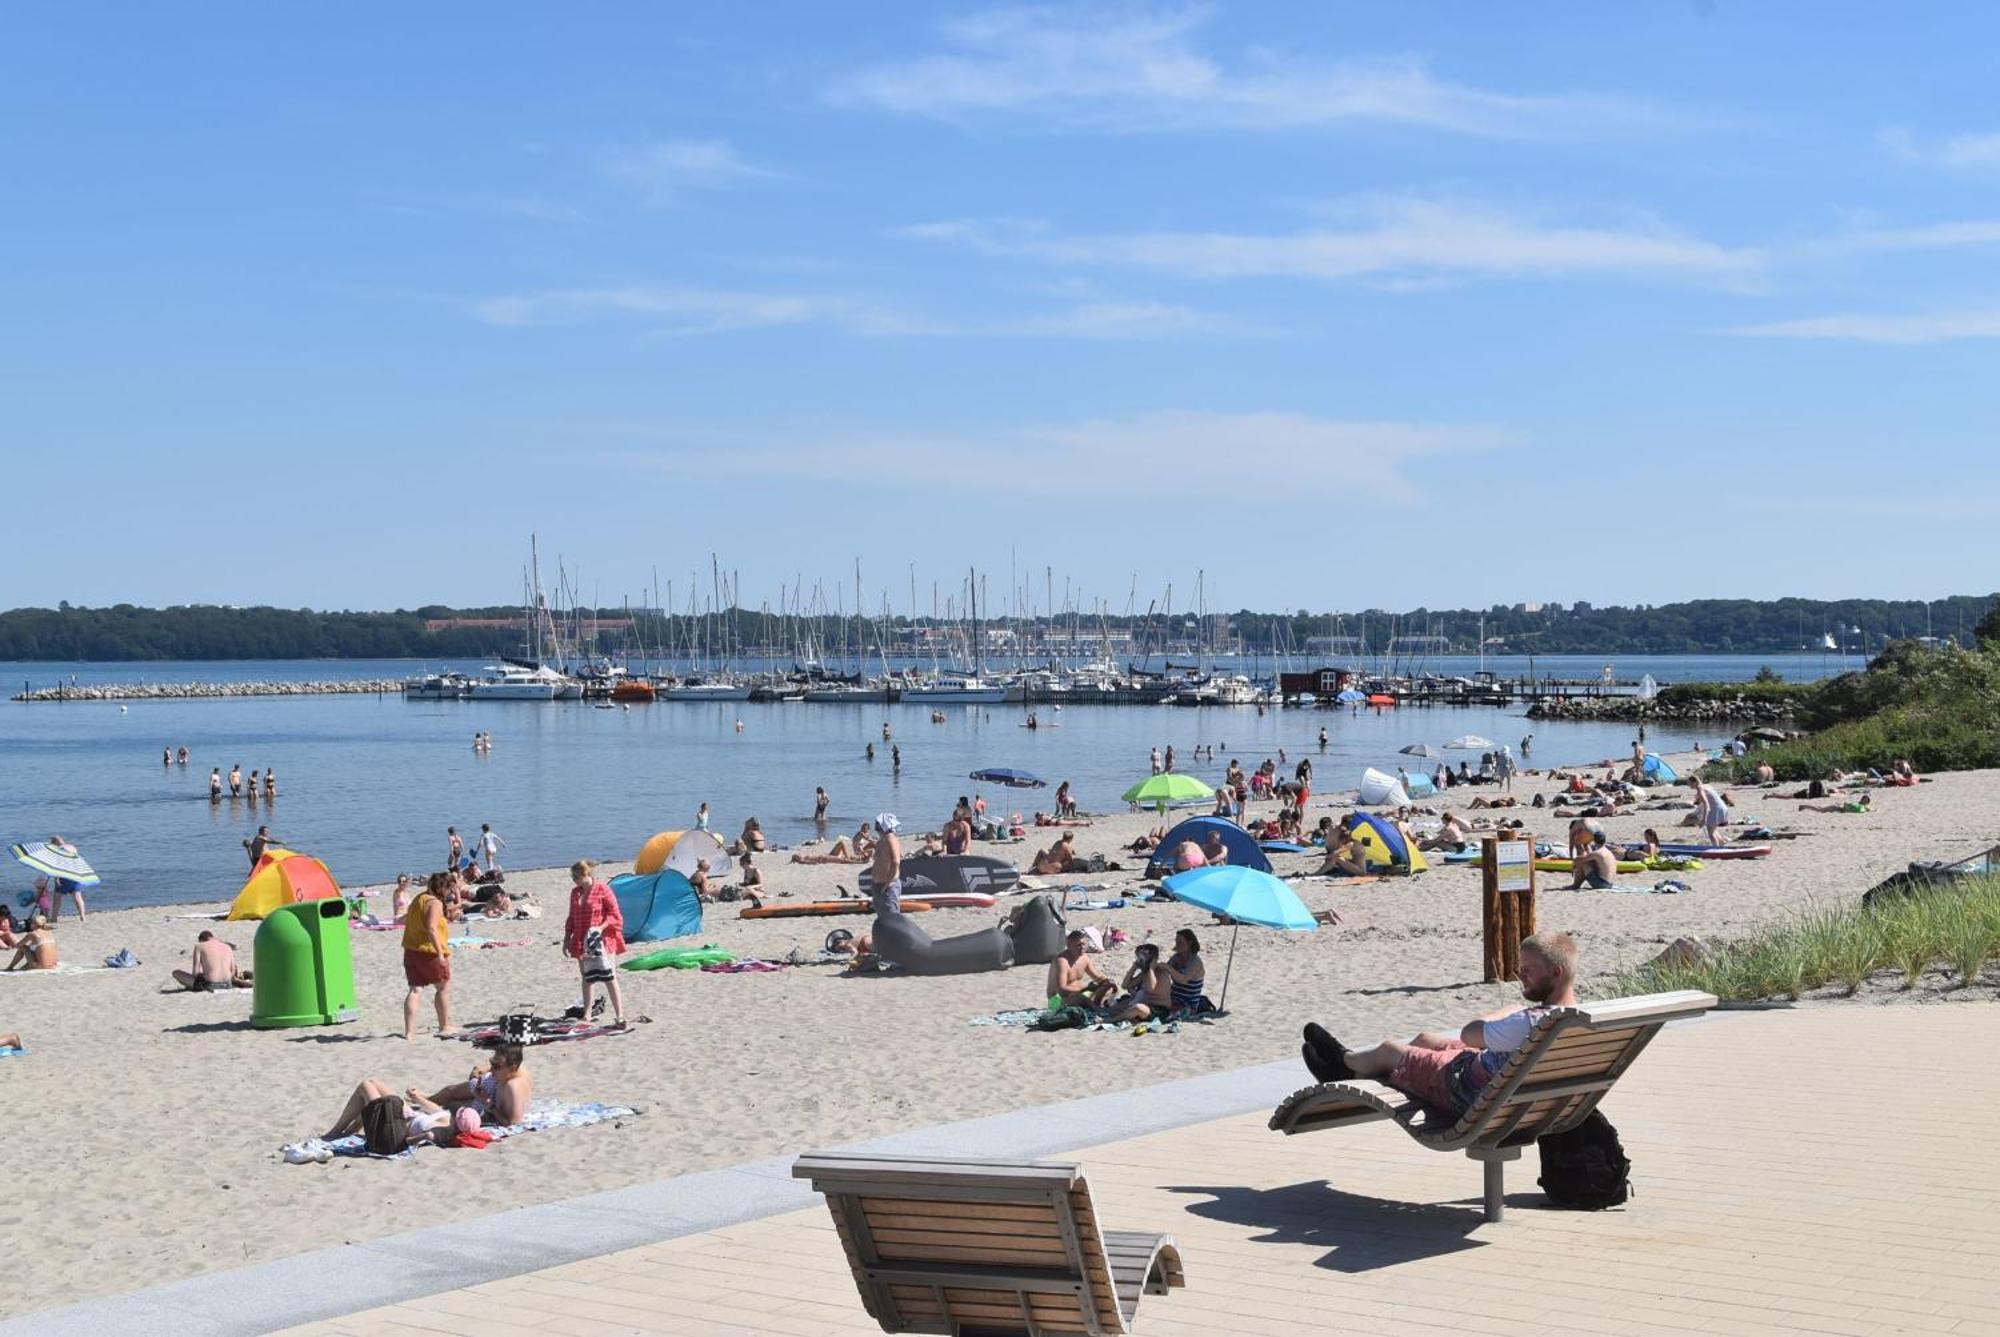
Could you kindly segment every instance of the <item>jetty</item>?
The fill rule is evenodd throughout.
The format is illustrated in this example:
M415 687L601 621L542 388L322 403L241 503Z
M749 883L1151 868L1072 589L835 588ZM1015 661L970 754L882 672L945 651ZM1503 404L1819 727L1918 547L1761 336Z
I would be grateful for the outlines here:
M24 682L22 691L10 698L15 702L90 702L144 700L216 699L248 697L325 695L402 694L403 684L399 679L361 679L355 680L122 683L86 684L62 683L37 689Z

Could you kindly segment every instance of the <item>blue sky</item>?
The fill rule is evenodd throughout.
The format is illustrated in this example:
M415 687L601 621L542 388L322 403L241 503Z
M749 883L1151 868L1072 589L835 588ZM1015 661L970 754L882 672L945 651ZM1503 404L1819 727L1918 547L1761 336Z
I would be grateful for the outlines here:
M1001 590L1011 561L1116 611L1204 575L1212 605L1325 609L1726 596L1940 595L1993 583L1963 558L1999 512L2000 117L1989 94L2000 10L1715 2L1687 4L906 6L426 5L13 5L0 12L0 428L19 520L56 505L76 520L18 527L0 604L215 601L366 608L513 598L531 529L608 603L720 559L755 604L802 574L906 598L978 565Z

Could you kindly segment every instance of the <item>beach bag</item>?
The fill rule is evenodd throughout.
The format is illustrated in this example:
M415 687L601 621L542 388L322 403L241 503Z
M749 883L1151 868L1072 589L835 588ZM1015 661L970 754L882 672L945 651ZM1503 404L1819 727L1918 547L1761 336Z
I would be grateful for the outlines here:
M1029 1022L1027 1029L1034 1031L1053 1031L1069 1029L1081 1029L1091 1024L1092 1016L1084 1007L1071 1005L1052 1011L1044 1011Z
M1630 1162L1612 1125L1600 1111L1594 1110L1572 1130L1537 1139L1542 1167L1538 1182L1554 1206L1593 1211L1623 1204L1628 1199Z
M533 1011L511 1012L500 1017L498 1022L499 1042L505 1045L524 1047L534 1044L536 1037L536 1019Z
M369 1100L362 1110L361 1124L365 1150L372 1156L397 1156L408 1148L408 1127L405 1103L401 1097L390 1095Z

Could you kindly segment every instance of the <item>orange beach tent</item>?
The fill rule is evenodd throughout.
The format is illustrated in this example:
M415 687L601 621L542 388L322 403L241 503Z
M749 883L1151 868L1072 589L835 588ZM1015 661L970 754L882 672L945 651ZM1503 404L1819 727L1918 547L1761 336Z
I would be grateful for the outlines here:
M261 919L279 906L300 901L340 897L342 892L327 867L318 859L274 846L267 850L234 901L227 917L231 921Z

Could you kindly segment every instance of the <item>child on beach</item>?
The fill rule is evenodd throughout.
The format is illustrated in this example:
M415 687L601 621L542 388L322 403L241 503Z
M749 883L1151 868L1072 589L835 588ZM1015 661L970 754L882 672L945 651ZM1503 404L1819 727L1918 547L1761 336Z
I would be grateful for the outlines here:
M590 1018L595 986L602 985L610 999L616 1028L626 1025L621 993L611 960L625 951L622 914L616 899L607 885L594 877L595 861L579 860L570 869L573 884L564 938L564 953L579 962L584 1019Z

